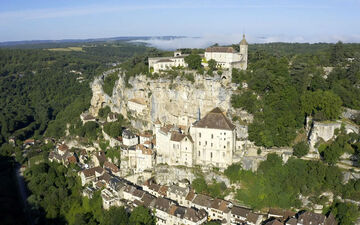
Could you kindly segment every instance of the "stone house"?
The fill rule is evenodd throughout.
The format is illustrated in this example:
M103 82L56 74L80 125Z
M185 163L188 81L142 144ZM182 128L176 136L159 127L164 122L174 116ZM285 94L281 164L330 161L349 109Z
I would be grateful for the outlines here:
M156 128L155 130L156 134L156 141L157 159L157 163L166 163L170 165L176 165L193 166L193 141L192 136L181 133L180 129L175 126L171 125L167 125L158 129L158 123Z
M173 204L170 200L160 197L158 198L157 198L154 204L155 214L155 216L157 220L157 225L171 225L167 222L169 217L168 211L169 212L170 210L171 205L173 205Z
M229 223L231 218L231 209L232 205L231 203L221 199L215 199L212 201L211 208L208 212L210 218L213 220L227 221L229 225Z
M153 150L145 147L144 145L140 144L136 146L135 155L135 172L138 173L142 172L145 170L152 169L155 163L155 155Z
M93 181L97 178L104 174L104 169L100 167L94 167L92 168L86 169L79 172L79 175L81 179L82 186L83 186L88 183Z
M142 113L143 111L143 110L147 109L147 104L143 98L133 98L128 100L127 105L129 110L134 112L138 114Z
M189 192L190 192L190 188L186 187L181 187L177 185L170 185L167 191L167 197L172 200L178 202L180 205L185 206L186 206L186 198Z
M231 209L231 220L230 220L232 225L241 225L245 223L246 223L248 215L251 211L248 209L236 206L233 206Z
M122 132L122 137L123 145L128 146L134 146L138 144L139 143L139 139L138 139L137 135L133 134L130 130L127 129Z
M119 168L114 164L108 161L105 161L103 167L106 170L110 173L114 175L118 176L120 175L119 170Z
M149 69L150 72L155 72L157 73L162 71L171 69L173 67L187 67L187 63L186 65L184 58L188 55L184 54L182 54L181 51L175 51L173 57L156 57L150 58L148 59Z
M232 47L218 47L216 46L207 48L205 51L205 57L206 61L208 61L212 59L216 61L217 63L217 67L223 68L231 70L234 68L245 70L247 69L248 46L248 44L245 38L244 34L242 39L239 45L240 47L240 52L236 52ZM207 66L207 63L204 63L205 66Z
M118 197L117 193L113 191L110 189L106 188L101 191L102 202L103 206L104 209L107 210L111 207L113 206L116 207L121 206L120 198Z
M217 107L208 113L207 115L190 127L190 134L194 142L194 153L197 165L209 166L213 166L217 167L224 168L232 164L233 155L236 149L236 132L235 127L220 108Z

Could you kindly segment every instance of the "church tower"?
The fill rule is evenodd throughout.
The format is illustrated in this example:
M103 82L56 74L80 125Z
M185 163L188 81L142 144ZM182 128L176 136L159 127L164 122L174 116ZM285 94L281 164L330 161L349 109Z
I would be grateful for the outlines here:
M243 38L240 43L239 46L240 44L240 53L242 56L242 60L246 61L245 62L242 69L246 70L247 69L248 53L248 44L245 38L245 34L243 34Z

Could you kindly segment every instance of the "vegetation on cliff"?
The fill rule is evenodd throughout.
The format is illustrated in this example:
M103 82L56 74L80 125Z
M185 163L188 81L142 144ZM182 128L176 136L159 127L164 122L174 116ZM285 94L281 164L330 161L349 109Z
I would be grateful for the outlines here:
M358 87L360 83L360 50L359 45L338 43L334 45L318 44L313 45L303 44L304 49L299 48L300 44L281 44L257 45L254 51L249 51L249 67L247 71L232 70L232 82L240 84L247 83L248 88L240 88L240 93L232 96L232 105L236 108L243 108L254 115L254 121L249 126L249 139L258 145L268 147L279 146L291 146L300 128L304 127L306 116L311 116L316 120L333 120L339 118L343 106L356 109L360 109L359 99L360 91ZM281 49L286 45L290 52L283 50L272 52L264 49L274 45ZM326 80L324 76L324 66L331 66L335 67L327 76ZM310 49L312 45L314 49Z

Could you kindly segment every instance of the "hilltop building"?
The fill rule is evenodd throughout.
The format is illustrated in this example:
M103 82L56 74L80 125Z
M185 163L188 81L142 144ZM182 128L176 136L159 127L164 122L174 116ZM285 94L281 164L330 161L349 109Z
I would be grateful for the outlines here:
M243 34L243 38L239 44L240 50L238 53L233 47L221 47L215 46L207 48L204 55L201 55L203 59L202 65L207 66L207 62L212 59L216 61L219 68L229 69L230 70L234 68L245 70L247 69L248 51L248 44ZM176 67L188 67L184 59L188 54L182 54L181 51L175 51L173 57L156 57L148 59L149 69L151 73L156 72L156 73Z

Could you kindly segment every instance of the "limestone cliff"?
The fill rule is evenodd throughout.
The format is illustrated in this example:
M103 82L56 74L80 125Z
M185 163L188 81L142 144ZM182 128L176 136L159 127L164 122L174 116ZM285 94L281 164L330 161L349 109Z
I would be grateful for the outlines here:
M235 110L231 108L230 99L233 91L237 89L236 85L229 82L230 76L230 72L224 72L223 76L207 77L194 74L194 83L178 77L173 80L160 78L155 80L150 79L143 75L139 75L130 79L129 83L133 87L127 87L123 78L123 75L119 69L119 78L114 87L112 96L109 96L103 92L102 87L104 77L114 71L109 72L95 79L91 85L93 95L89 112L94 116L97 116L99 109L107 105L115 112L122 114L125 117L130 119L134 127L140 130L151 129L152 122L156 121L158 117L162 123L183 125L188 126L198 118L203 116L217 105L230 114L236 114ZM128 103L132 99L140 99L146 105L145 109L138 113L129 110Z

